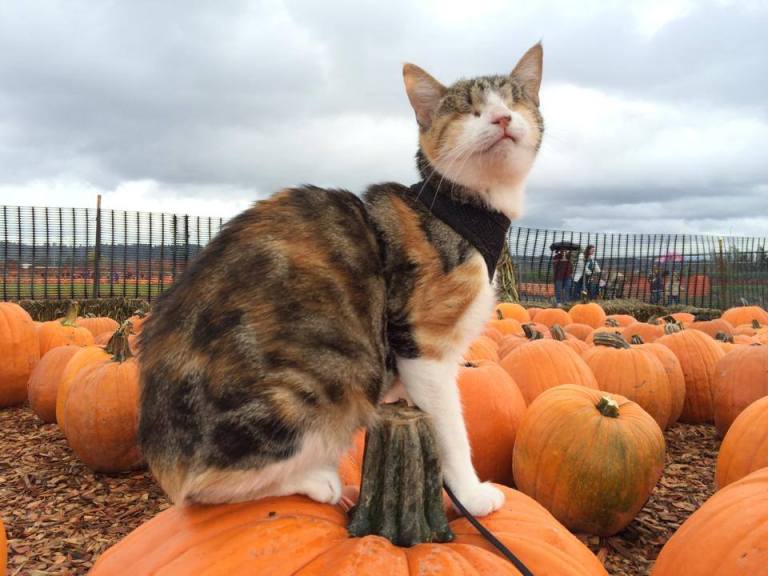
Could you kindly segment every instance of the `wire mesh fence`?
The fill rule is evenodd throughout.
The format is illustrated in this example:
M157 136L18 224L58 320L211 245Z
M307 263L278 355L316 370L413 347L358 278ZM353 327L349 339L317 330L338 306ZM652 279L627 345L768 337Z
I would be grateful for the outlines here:
M110 297L144 298L151 299L169 286L219 230L223 224L222 218L83 208L29 207L1 206L0 211L0 300L40 299L72 299Z
M1 206L0 211L0 300L120 297L152 299L169 286L222 227L224 218L84 208ZM564 300L577 299L582 288L594 298L629 298L655 303L722 308L747 302L765 306L768 301L768 257L765 238L729 237L673 234L665 235L588 233L512 227L508 236L510 254L517 272L518 292L521 302L555 301L555 276L560 277ZM580 269L589 269L582 257L585 249L594 245L594 273L577 278Z
M569 301L577 299L583 289L593 298L613 299L626 298L661 304L680 304L704 307L723 308L748 302L765 306L768 301L768 255L766 251L767 238L725 237L708 235L587 233L512 227L508 237L510 252L517 271L519 297L522 302L556 301L555 280L559 279L564 292L561 299ZM590 275L584 255L588 246L593 246L593 271Z

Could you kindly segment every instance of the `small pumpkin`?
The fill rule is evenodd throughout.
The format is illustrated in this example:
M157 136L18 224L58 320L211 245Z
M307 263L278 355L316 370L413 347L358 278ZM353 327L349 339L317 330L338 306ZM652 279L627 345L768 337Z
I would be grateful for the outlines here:
M740 306L731 308L722 313L721 318L734 326L745 324L752 324L753 320L761 324L768 324L768 311L758 306Z
M540 339L525 344L513 350L502 359L500 364L512 377L520 389L528 405L540 394L545 390L563 384L578 384L594 389L598 388L597 382L592 372L580 356L575 351L565 344L552 339Z
M84 346L93 345L94 341L94 335L86 328L78 326L76 322L78 307L77 303L71 303L65 317L59 320L44 322L38 327L39 349L40 357L43 357L48 350L60 346L69 345Z
M611 321L615 322L617 326L621 327L625 327L633 324L638 321L632 316L628 314L611 314L606 317L606 322Z
M602 307L598 304L593 302L586 303L574 304L568 312L572 322L586 324L594 328L604 326L606 321L606 314Z
M93 336L96 337L101 334L108 333L114 333L119 327L119 323L113 319L108 317L98 317L90 316L88 317L78 317L76 320L76 324L81 327L85 328L90 331Z
M50 349L38 363L30 376L28 384L28 393L30 408L43 422L48 423L56 422L56 399L65 368L70 359L82 348L72 345L67 345Z
M704 333L697 330L684 330L679 332L666 335L658 339L658 343L667 346L675 355L680 363L684 375L686 388L684 406L679 421L689 423L697 423L714 422L713 385L716 364L725 354L715 341Z
M23 403L27 397L27 384L29 377L40 357L37 333L34 322L27 312L18 304L7 302L0 302L0 408L8 407Z
M683 312L677 312L670 314L671 318L675 321L682 324L689 324L695 322L696 319L694 314Z
M523 492L537 500L570 530L609 537L628 525L646 502L661 475L664 466L665 446L662 431L653 419L638 405L621 396L575 385L562 385L545 391L530 405L518 430L513 460L515 485Z
M68 389L68 393L63 405L65 425L63 429L68 442L75 453L89 468L99 472L115 472L131 470L140 466L143 461L137 444L139 387L139 364L130 351L128 337L131 324L127 321L122 328L115 333L106 348L109 359L84 367L76 373Z
M572 318L568 312L560 308L545 308L537 312L534 319L536 323L541 323L549 327L557 324L564 327L573 322Z
M500 314L503 319L511 318L516 320L521 323L526 323L531 321L531 318L527 309L521 305L516 303L499 303L496 307L497 314Z
M768 541L768 468L762 468L718 491L685 521L663 547L651 572L651 576L741 576L765 574L768 563L768 551L765 546Z
M768 347L757 345L753 346L738 346L718 360L714 370L713 387L714 423L721 435L725 434L732 423L741 412L754 401L764 396L768 396Z
M722 488L758 469L768 466L768 395L753 402L738 415L729 428L719 449L716 467L715 481L718 488Z
M503 335L523 335L523 330L520 323L516 319L499 317L495 320L491 320L488 324L488 326L497 330Z
M472 463L481 481L491 481L508 485L512 485L512 471L510 466L516 434L526 408L526 403L517 385L509 375L498 364L487 362L465 364L460 368L458 382L466 428L471 447Z

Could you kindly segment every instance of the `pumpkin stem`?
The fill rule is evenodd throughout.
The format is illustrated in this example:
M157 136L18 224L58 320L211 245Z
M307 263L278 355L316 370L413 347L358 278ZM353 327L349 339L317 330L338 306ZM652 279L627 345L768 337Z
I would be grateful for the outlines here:
M734 339L732 335L726 333L721 331L720 331L715 334L715 339L719 341L729 343L733 343Z
M664 325L664 334L673 334L679 332L681 332L683 328L681 324L676 322L670 323Z
M627 349L631 348L630 344L619 334L608 332L598 332L593 337L593 343L596 345L610 347L618 349Z
M504 318L502 311L498 308L497 307L495 311L498 320L503 320Z
M562 327L558 324L554 324L550 329L551 334L554 339L560 341L564 341L568 338Z
M602 396L596 407L601 414L607 417L618 418L620 414L619 407L616 401L608 396Z
M526 337L530 340L537 340L543 338L543 334L534 328L534 324L527 323L522 325L523 330Z
M131 321L125 321L112 335L105 348L106 352L112 355L112 360L121 363L134 356L130 349L128 337L133 331L133 327Z
M609 318L605 320L605 325L609 327L619 327L620 325L618 321L613 318Z
M395 545L407 547L426 542L446 542L453 539L442 503L442 477L438 452L431 420L427 414L403 401L379 406L379 420L367 431L364 451L362 480L358 504L350 512L348 530L351 536L360 537L371 534L383 536Z
M667 315L662 318L662 320L666 323L671 324L675 324L678 322L677 321L674 317L670 315Z
M637 345L644 344L644 341L640 335L634 334L631 338L630 343L634 345Z
M757 319L753 319L752 322L751 327L754 329L760 329L761 327L760 323Z
M77 326L76 322L78 315L79 308L79 304L75 301L71 301L68 305L67 311L64 317L60 322L62 326L73 327Z

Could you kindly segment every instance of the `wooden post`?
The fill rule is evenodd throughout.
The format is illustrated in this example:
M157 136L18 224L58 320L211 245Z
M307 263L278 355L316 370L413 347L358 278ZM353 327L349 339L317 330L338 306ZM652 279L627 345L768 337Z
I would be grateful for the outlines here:
M92 296L96 298L100 297L100 270L101 248L101 195L97 194L96 221L96 232L94 252L94 264L93 285Z

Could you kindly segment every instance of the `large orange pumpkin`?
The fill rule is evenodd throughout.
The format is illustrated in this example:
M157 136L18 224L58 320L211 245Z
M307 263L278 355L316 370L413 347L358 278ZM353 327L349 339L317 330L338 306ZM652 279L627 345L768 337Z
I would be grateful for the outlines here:
M498 362L499 358L498 351L498 344L493 340L490 337L481 335L470 344L469 348L463 357L466 362L473 362L487 360L494 362Z
M757 400L744 409L733 422L725 435L718 454L715 479L717 487L721 488L747 475L755 470L768 466L768 396Z
M79 346L68 345L54 348L48 351L38 363L32 373L28 383L28 396L31 409L43 422L51 423L56 421L56 398L63 374L67 364L74 354L81 350Z
M714 418L715 425L722 436L726 433L731 424L742 411L754 401L764 396L768 396L768 347L759 345L753 346L738 346L721 358L716 364L713 384Z
M559 308L545 308L537 312L535 316L535 322L544 324L549 327L557 324L564 327L573 322L572 318L568 312Z
M594 328L604 326L606 321L606 313L600 305L592 302L593 303L585 303L575 304L568 312L572 322L586 324Z
M78 326L76 322L78 305L72 303L65 317L59 320L44 322L38 327L38 334L40 350L40 357L44 356L47 351L58 346L70 345L83 346L93 345L94 341L94 335L86 328Z
M760 324L768 324L768 312L759 306L741 306L728 309L721 315L721 319L725 320L734 326L745 324L751 324L755 320Z
M27 396L27 382L32 371L40 358L37 333L34 322L26 311L15 303L1 302L0 307L0 408L8 407L24 402Z
M523 335L524 333L521 325L517 320L510 318L506 319L500 319L488 321L488 326L497 330L503 335Z
M625 327L633 324L638 321L632 316L628 314L611 314L606 317L606 322L614 323L618 326Z
M691 329L698 330L708 335L713 339L719 333L723 333L729 336L733 335L733 325L722 319L715 319L707 321L696 321L690 324L689 328Z
M530 405L518 430L513 461L515 483L518 488L538 501L570 530L605 536L613 535L629 524L648 499L663 470L665 450L664 437L658 425L640 406L619 395L609 395L601 391L574 385L563 385L545 391Z
M675 321L682 324L695 322L696 319L694 314L683 312L675 312L670 315Z
M618 335L604 334L595 337L595 345L582 353L582 357L593 372L600 390L621 395L638 404L651 415L663 430L670 424L673 406L672 390L664 367L655 356L637 347L632 347Z
M481 481L492 481L511 486L513 479L510 465L516 434L526 408L526 403L516 383L501 367L494 363L486 362L475 364L467 364L460 368L458 382L461 397L464 419L471 447L473 465Z
M768 468L762 468L717 492L684 522L662 549L651 572L653 576L764 576L768 563Z
M578 354L564 343L549 339L542 339L529 342L513 350L502 359L500 364L512 377L522 392L528 405L540 394L545 390L563 384L577 384L597 389L597 382L591 370Z
M118 322L111 318L107 317L78 317L75 323L79 326L85 328L90 331L93 336L96 337L101 334L108 333L114 333L119 327Z
M685 378L679 361L673 352L667 347L661 344L655 343L644 344L640 338L639 341L632 342L645 351L654 355L661 363L664 368L667 375L672 399L669 425L673 424L679 419L683 409L685 400Z
M566 333L574 336L583 341L592 333L593 329L591 326L584 324L576 323L572 323L568 325L563 327L563 329Z
M341 507L316 503L302 496L288 496L238 504L198 507L171 507L135 530L99 558L90 576L148 576L153 573L168 576L188 576L194 574L261 574L273 576L370 576L439 575L514 576L520 574L511 564L500 557L465 519L456 519L449 524L456 538L448 544L419 544L409 548L398 548L381 536L349 537L346 530L347 516ZM537 503L518 491L499 486L506 496L505 506L483 519L484 524L537 575L579 576L608 575L595 556Z
M65 425L63 430L70 446L78 457L90 468L99 472L116 472L129 470L139 467L143 461L137 444L139 388L139 364L130 351L128 340L128 330L130 326L127 322L123 329L116 332L106 349L112 358L85 367L78 371L71 382L63 408Z
M714 418L713 393L713 385L716 363L725 354L715 341L704 333L697 330L685 330L680 332L666 335L658 339L658 343L667 346L676 356L682 368L686 387L684 407L679 420L688 423L698 423L713 422Z
M71 357L64 368L56 395L56 421L62 431L65 431L66 425L65 419L66 417L64 407L68 398L71 385L78 372L85 367L94 364L100 363L110 358L110 354L106 351L104 346L93 345L93 346L80 347L78 351Z

